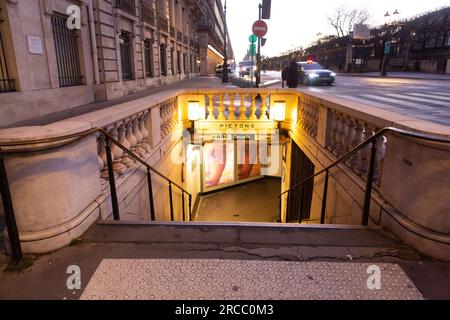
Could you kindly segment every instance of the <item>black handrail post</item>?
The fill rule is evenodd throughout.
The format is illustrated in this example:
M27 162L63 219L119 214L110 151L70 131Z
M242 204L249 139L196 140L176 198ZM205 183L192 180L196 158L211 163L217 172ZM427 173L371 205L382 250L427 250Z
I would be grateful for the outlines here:
M172 186L172 184L169 180L169 189L170 205L170 209L171 221L174 222L174 218L173 203Z
M369 220L370 208L373 182L375 163L376 159L377 147L376 149L377 140L375 139L372 143L371 150L369 166L367 178L367 182L366 186L364 202L362 214L362 220L361 224L367 227Z
M106 143L105 148L107 157L108 175L110 187L111 200L112 204L113 216L116 221L120 220L118 201L117 194L115 179L113 167L113 161L111 151L111 140L109 136L105 134Z
M150 204L150 210L151 220L154 221L156 220L153 195L152 184L151 173L149 168L147 168L147 172L148 188Z
M193 221L192 220L192 196L193 195L189 194L189 222Z
M185 204L184 190L182 190L182 206L183 218L183 222L186 222Z
M302 208L304 197L304 186L303 183L300 187L300 191L301 199L302 203L301 204L300 209L304 209ZM302 222L302 213L301 211L299 212L298 223L301 224Z
M11 249L11 255L13 262L17 264L21 261L23 256L21 247L19 234L17 225L12 201L7 176L5 164L3 156L0 156L0 182L2 198L4 209L4 213L7 227L8 235L9 240Z
M279 198L279 213L277 223L282 223L282 199L283 195L280 195Z
M327 170L326 173L324 185L323 197L322 199L321 224L325 224L326 212L327 199L327 195L329 176L329 170Z

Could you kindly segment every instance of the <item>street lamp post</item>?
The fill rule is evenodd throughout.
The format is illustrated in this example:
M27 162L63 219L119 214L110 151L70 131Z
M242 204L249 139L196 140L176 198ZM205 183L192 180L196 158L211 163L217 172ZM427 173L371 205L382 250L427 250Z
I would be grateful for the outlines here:
M384 16L385 18L385 24L386 32L384 44L383 49L383 58L381 72L380 76L387 76L387 66L388 66L391 47L390 34L390 25L389 27L390 22L389 20L391 16L388 10ZM394 17L399 14L398 10L396 9L393 13Z
M227 24L226 19L227 5L227 1L225 0L224 9L224 34L225 32L224 39L224 59L223 63L222 80L223 83L227 83L229 82L228 73L228 65L227 48L228 44L227 43Z

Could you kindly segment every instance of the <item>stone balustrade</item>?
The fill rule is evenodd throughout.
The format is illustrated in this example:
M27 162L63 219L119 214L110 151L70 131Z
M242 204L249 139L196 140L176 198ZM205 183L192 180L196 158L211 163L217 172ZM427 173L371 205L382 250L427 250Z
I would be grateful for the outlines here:
M129 116L114 123L108 125L102 128L125 147L130 150L143 159L144 159L151 153L152 149L149 142L149 137L151 128L147 128L150 109ZM172 133L178 124L178 117L175 96L168 99L151 108L159 108L160 138L164 139ZM124 174L129 168L136 166L136 161L115 144L111 144L111 148L114 172L120 176ZM108 175L105 142L105 137L101 134L97 134L99 167L102 178L107 179Z
M328 108L328 113L327 130L328 134L325 147L338 158L341 157L349 151L370 138L381 129L375 125L359 119L351 115L347 114ZM367 171L370 154L370 144L346 160L345 164L354 172L365 179ZM383 135L377 142L377 150L374 181L378 186L381 184L381 175L387 140Z
M205 93L207 100L207 120L237 120L241 121L252 120L268 120L269 116L268 112L269 108L268 98L270 94L266 93L262 93L259 95L255 92L234 92L229 90L225 92L209 93Z
M396 126L408 130L450 136L449 128L434 126L426 127L410 118L390 114L318 94L311 94L293 90L249 89L228 88L224 89L192 89L168 91L40 127L0 129L0 143L61 136L97 127L103 128L122 144L153 165L158 166L167 160L168 151L178 144L181 134L178 130L192 125L188 119L188 102L197 99L206 110L206 119L198 123L211 122L216 129L221 121L260 123L255 128L278 128L288 133L300 146L312 149L307 151L319 167L329 164L375 134L381 127ZM67 147L25 145L20 148L29 152L24 163L21 156L8 155L6 162L19 229L25 252L46 252L60 248L79 236L99 217L106 219L111 213L107 181L106 159L105 136L98 134ZM447 249L439 245L449 240L443 234L448 231L448 203L436 201L433 194L445 194L443 187L448 179L448 149L427 143L411 141L402 137L388 135L378 139L374 181L376 188L373 199L378 199L371 217L416 248L425 243L432 256L442 257ZM136 200L132 197L136 188L143 191L146 172L133 169L139 166L128 154L113 144L111 148L118 185L121 208L137 212L147 212L144 199L149 199L147 194ZM370 145L348 158L342 167L346 174L332 179L351 179L345 186L352 186L352 200L359 201L362 193L370 155ZM167 185L155 180L154 193L159 192L156 205L160 220L167 219ZM286 118L280 123L270 120L270 109L275 101L286 101ZM426 181L427 192L416 199L408 199L408 194L420 189L420 184L414 183L413 177ZM166 174L172 174L171 179L180 179L180 168L170 165L161 170ZM42 171L42 163L55 170L48 175L34 173ZM405 145L420 151L420 158L400 147ZM410 179L408 187L396 188L399 179ZM423 211L424 205L410 206L419 201L432 204ZM430 158L439 155L439 167ZM411 227L411 223L416 223L414 232L404 231ZM52 194L52 204L48 204L48 193ZM434 177L423 172L438 172Z

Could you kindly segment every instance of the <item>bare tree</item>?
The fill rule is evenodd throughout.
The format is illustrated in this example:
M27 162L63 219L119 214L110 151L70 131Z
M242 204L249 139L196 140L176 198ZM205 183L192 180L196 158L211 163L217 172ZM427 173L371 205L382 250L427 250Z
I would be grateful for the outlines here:
M337 7L332 15L327 16L327 20L330 25L334 28L338 37L343 37L347 35L352 31L354 24L360 24L367 23L371 19L371 15L367 8L347 8L341 5L342 6Z

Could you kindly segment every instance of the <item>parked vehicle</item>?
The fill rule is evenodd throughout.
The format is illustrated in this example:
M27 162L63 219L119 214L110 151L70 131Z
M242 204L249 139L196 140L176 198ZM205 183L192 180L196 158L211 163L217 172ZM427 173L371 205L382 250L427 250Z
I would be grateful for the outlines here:
M309 85L324 84L330 85L334 83L336 79L336 73L323 67L318 63L310 60L306 61L297 62L299 75L299 82L307 86Z

